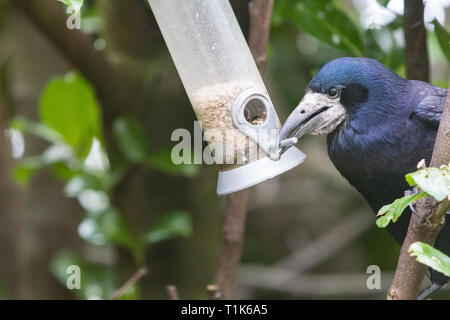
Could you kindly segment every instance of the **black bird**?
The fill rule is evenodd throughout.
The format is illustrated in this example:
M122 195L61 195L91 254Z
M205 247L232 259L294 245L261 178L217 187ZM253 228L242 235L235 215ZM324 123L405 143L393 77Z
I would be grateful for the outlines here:
M419 161L424 158L429 165L446 97L446 90L421 81L407 80L399 76L375 60L366 58L346 58L333 60L322 67L306 88L306 93L298 106L287 119L280 132L280 139L291 137L299 138L307 134L327 134L328 154L335 167L364 197L375 213L384 205L391 203L396 199L402 197L409 187L405 180L405 174L415 171ZM390 223L388 230L398 243L402 243L407 231L411 211L408 208L396 223ZM431 270L431 284L419 298L424 298L447 283L450 279L437 271ZM435 244L436 248L450 256L450 222L447 222L441 231Z

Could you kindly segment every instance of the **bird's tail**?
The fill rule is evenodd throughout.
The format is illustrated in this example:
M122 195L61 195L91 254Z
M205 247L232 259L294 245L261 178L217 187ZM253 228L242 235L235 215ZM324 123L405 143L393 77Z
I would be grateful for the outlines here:
M431 295L436 292L444 286L446 285L444 285L436 283L432 283L426 287L420 294L417 299L420 300L424 300L428 298Z

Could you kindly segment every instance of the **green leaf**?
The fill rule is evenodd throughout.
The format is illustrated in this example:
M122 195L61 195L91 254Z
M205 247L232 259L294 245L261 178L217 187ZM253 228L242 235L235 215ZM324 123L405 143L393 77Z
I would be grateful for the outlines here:
M59 179L63 181L68 181L75 176L75 175L80 174L80 170L72 166L70 161L68 162L60 162L53 164L51 169L53 174Z
M114 121L113 126L113 132L120 151L128 160L134 163L144 163L148 156L147 148L148 144L147 136L143 128L138 121L131 117L120 117Z
M171 238L179 236L183 236L186 237L191 235L192 231L192 224L190 215L184 211L172 211L162 216L145 236L145 238L148 243L154 243Z
M382 216L377 219L376 223L379 228L383 228L387 227L391 220L394 224L401 215L406 207L412 202L416 201L421 198L427 195L425 192L421 192L421 193L405 196L401 198L397 199L392 203L388 205L383 206L379 211L377 216Z
M36 169L27 165L23 163L18 163L13 167L12 172L12 177L13 179L19 186L24 187L28 185L30 181L32 176L35 172Z
M123 217L117 209L110 208L100 213L88 213L87 217L80 223L78 230L80 237L92 244L97 245L116 244L134 251L138 244L136 239L131 232Z
M283 1L276 1L276 6L275 10L277 19L280 20L280 17L293 20L297 27L303 32L307 33L331 46L346 52L354 56L364 56L364 47L362 38L359 30L352 21L345 13L335 6L333 2L328 0L311 0L297 1L285 0Z
M435 198L436 200L441 201L447 197L450 193L450 166L443 166L440 168L433 168L433 167L422 169L406 175L406 180L411 186L415 186L416 184L424 191Z
M71 155L70 149L66 145L60 144L53 144L40 155L36 156L23 158L14 165L12 173L13 179L21 186L26 186L29 182L30 179L35 172L37 170L57 163L64 162L70 159Z
M417 261L432 268L437 271L442 273L449 277L450 277L450 257L440 251L425 243L421 242L414 242L409 248L408 252L410 252L412 256L416 256L416 261Z
M11 122L11 128L27 133L34 135L45 140L49 142L56 143L60 143L64 142L63 136L51 128L43 124L30 121L21 117L14 117Z
M76 156L85 157L89 151L94 137L100 138L100 129L101 127L99 114L100 110L94 91L89 83L78 73L72 72L63 77L57 77L49 82L43 92L40 102L40 116L43 123L61 135L66 143L74 149Z
M84 0L57 0L65 4L70 7L71 7L77 12L82 8Z
M164 149L154 154L150 155L146 162L149 167L164 173L171 175L178 175L190 177L195 176L199 170L199 166L192 164L174 164L171 158L171 150L169 147L168 149Z
M432 23L434 24L435 30L436 35L441 48L448 61L450 62L450 33L435 19Z

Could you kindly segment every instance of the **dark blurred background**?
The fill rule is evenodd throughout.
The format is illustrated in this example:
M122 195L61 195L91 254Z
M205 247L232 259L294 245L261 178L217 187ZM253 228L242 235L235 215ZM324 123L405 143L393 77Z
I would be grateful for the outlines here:
M177 128L185 128L192 132L195 116L147 2L143 0L85 0L81 9L81 30L66 29L67 6L56 0L0 0L0 123L8 138L0 142L0 298L27 299L108 299L114 297L114 292L142 266L149 272L121 298L167 299L166 284L176 284L181 298L207 298L206 286L211 283L217 266L222 230L224 200L215 194L217 170L214 166L175 166L170 162L171 132ZM327 156L325 137L308 137L297 145L309 157L305 163L283 175L251 189L242 263L235 292L235 298L383 299L392 279L400 248L385 231L376 228L374 215L361 197L337 172ZM310 79L325 62L341 56L368 56L379 60L404 77L404 44L402 26L402 1L313 1L275 0L268 64L264 79L282 122L299 102ZM448 30L450 0L427 1L425 13L427 24L431 83L448 88L449 66L445 50L439 43L436 24ZM71 264L80 265L82 274L82 290L68 290L66 268ZM232 4L245 35L248 29L248 0L231 0ZM381 270L381 290L368 290L366 268L377 264ZM447 290L437 297L450 298Z

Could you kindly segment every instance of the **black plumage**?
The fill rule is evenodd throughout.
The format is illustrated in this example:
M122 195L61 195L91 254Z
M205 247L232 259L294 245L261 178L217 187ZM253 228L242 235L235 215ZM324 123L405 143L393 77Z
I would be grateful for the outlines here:
M328 153L335 167L364 197L375 213L384 205L388 204L401 197L409 187L405 180L405 174L416 170L417 163L423 158L429 164L446 97L446 90L421 81L405 80L375 60L363 58L340 58L327 63L316 75L307 87L307 93L316 93L329 94L330 88L339 88L341 92L339 99L346 112L344 120L327 135ZM408 227L411 212L408 208L397 222L389 225L388 230L401 245ZM450 256L450 222L447 222L439 235L435 246ZM281 132L281 138L287 137L298 120L299 112L295 111L288 119ZM431 280L441 285L450 279L435 271L431 272Z

